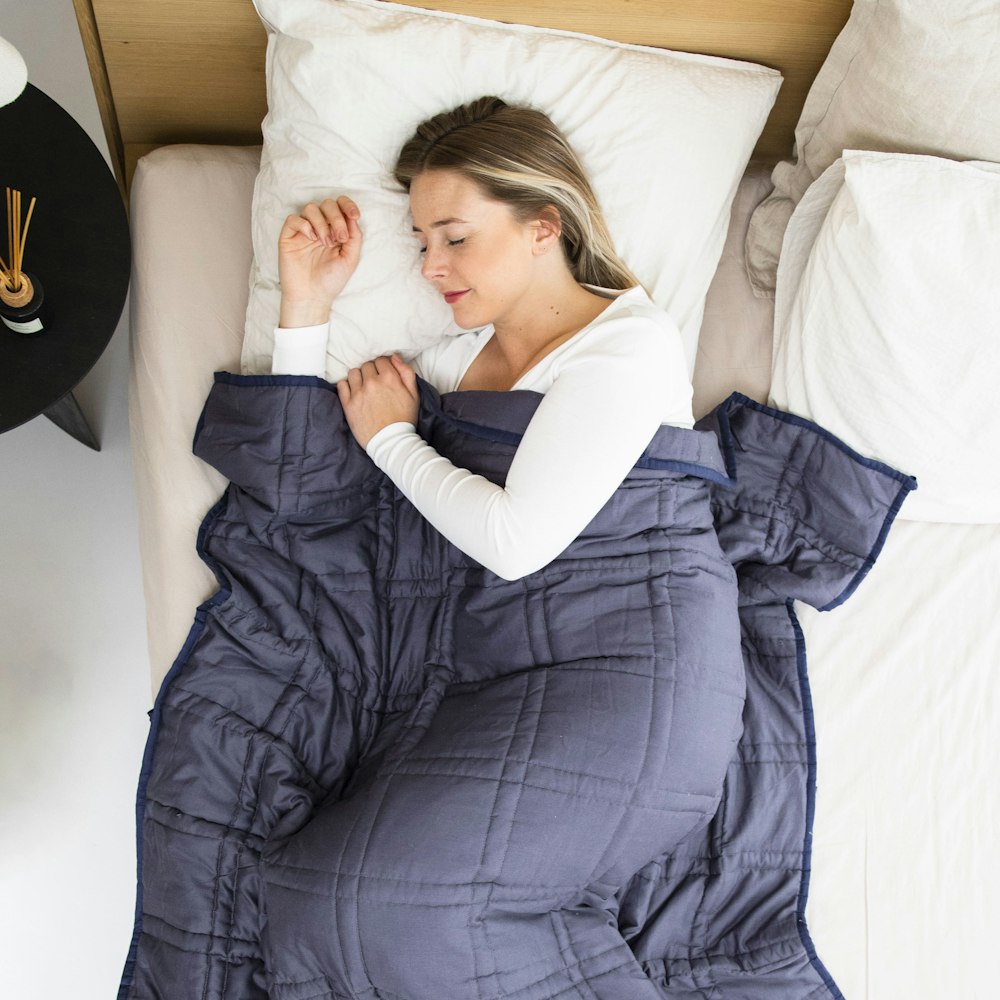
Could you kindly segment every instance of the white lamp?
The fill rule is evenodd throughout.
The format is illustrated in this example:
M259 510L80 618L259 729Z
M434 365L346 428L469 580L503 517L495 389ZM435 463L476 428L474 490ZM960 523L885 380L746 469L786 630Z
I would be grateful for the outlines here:
M6 261L0 257L0 320L10 328L23 333L35 332L43 328L39 318L43 301L42 289L37 277L30 276L22 270L25 243L36 199L31 199L26 219L22 222L21 193L8 187L6 191L6 207L8 242ZM18 50L4 39L0 37L0 107L10 104L20 96L27 84L27 67Z
M0 37L0 107L12 102L24 91L27 81L27 69L24 61L17 49L4 39Z

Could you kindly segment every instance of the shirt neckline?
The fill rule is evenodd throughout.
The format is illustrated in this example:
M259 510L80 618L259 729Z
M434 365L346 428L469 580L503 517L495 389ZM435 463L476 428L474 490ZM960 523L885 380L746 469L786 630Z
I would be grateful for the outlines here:
M610 300L607 306L603 309L589 322L543 357L517 379L507 391L515 391L520 383L558 352L565 348L590 329L599 321L606 317L622 299L637 290L644 291L638 284L627 289L610 289L585 283L580 284L587 289ZM469 369L495 333L495 329L491 323L479 330L478 335L481 339L473 353L459 372L455 385L455 391L464 391L459 388Z

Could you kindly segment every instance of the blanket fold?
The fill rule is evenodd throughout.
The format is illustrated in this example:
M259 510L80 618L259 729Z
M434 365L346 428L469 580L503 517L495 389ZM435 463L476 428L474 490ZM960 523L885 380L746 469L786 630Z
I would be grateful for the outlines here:
M136 933L119 996L212 1000L347 998L523 1000L701 997L709 986L723 999L839 996L812 950L803 922L814 761L803 657L791 598L829 606L846 597L868 571L911 480L885 467L867 463L814 426L734 396L694 432L664 426L606 507L552 564L520 581L505 582L456 549L425 522L351 438L334 389L318 378L218 376L199 427L194 449L232 482L203 527L199 548L219 578L220 592L203 606L157 701L140 790L140 889ZM500 483L540 396L531 392L437 394L422 382L419 430L443 455Z

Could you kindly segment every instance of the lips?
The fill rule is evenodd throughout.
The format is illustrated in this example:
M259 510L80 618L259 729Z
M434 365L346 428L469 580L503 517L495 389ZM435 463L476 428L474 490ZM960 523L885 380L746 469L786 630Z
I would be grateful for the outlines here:
M450 292L444 292L444 298L448 304L453 304L468 293L469 289Z

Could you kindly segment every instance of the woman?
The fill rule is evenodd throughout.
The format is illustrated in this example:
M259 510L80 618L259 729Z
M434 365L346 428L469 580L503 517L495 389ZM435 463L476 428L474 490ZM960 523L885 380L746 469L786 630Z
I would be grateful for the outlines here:
M662 995L638 962L615 919L615 895L637 872L712 818L740 729L744 690L733 567L718 548L704 472L683 458L704 436L659 425L691 426L691 392L678 333L614 254L593 194L567 142L542 114L484 98L422 124L400 154L395 174L408 191L425 276L450 304L462 333L420 354L412 368L396 356L366 362L337 386L345 417L360 446L413 503L397 503L392 490L324 492L337 518L319 530L303 513L306 535L328 540L331 558L284 585L311 604L329 600L335 642L324 632L292 647L303 677L331 678L328 700L303 679L303 696L323 723L304 731L342 765L342 780L319 802L303 787L295 822L285 818L262 852L266 966L277 996L384 997L417 1000L557 1000L655 1000ZM278 373L323 374L329 307L353 273L361 251L360 210L341 197L287 218L279 240L283 300L273 369ZM416 434L418 372L440 391L529 389L542 394L513 455L502 487L452 462ZM352 503L373 526L359 543L380 572L370 573L342 533ZM479 437L451 428L437 438L476 467ZM629 475L655 435L660 458ZM498 401L492 392L461 411L479 414ZM353 468L364 459L352 449L331 464ZM429 537L415 509L455 546Z
M422 272L451 306L457 325L469 331L426 350L409 365L396 355L375 359L352 371L337 387L352 432L375 462L430 522L457 547L505 579L518 579L547 565L582 531L615 491L662 423L691 427L691 389L679 333L666 314L655 306L615 253L593 191L565 138L543 113L485 97L424 122L400 152L394 175L409 193L414 233L423 254ZM279 238L279 271L282 295L273 371L285 374L323 374L330 307L356 268L361 251L360 209L350 198L342 197L311 205L286 220ZM417 373L441 391L530 389L546 395L523 437L503 488L449 463L416 435Z

